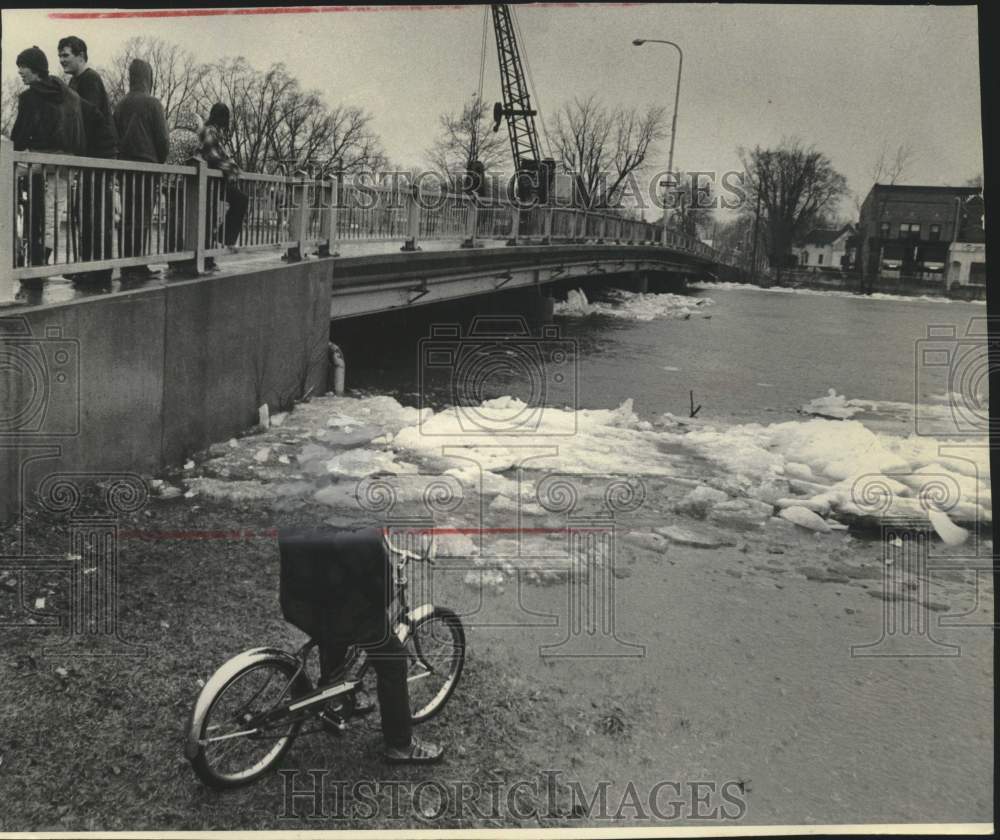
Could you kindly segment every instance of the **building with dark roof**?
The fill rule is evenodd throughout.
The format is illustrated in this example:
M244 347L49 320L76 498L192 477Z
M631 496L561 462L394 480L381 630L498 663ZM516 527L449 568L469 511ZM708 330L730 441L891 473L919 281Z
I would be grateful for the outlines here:
M983 201L980 187L960 187L875 184L862 204L858 226L859 240L859 268L865 278L873 278L881 274L928 279L939 278L945 286L985 283L985 252L983 229Z

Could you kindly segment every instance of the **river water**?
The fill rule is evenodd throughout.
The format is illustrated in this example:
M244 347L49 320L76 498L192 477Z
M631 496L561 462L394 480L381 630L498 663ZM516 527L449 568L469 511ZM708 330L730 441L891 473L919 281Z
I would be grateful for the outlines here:
M627 313L619 302L593 303L582 312L561 311L556 320L559 338L539 342L540 351L566 343L577 362L564 387L554 386L544 370L550 404L588 409L614 408L631 397L637 415L650 420L664 412L687 417L693 395L699 418L738 423L790 420L802 405L833 390L850 399L912 404L918 392L923 399L955 389L970 361L961 362L961 352L983 347L982 341L962 341L970 328L976 329L986 314L983 304L898 298L872 299L851 295L695 286L685 294L691 318L663 317L685 308L657 306L657 299L678 298L670 295L629 296L633 305ZM390 339L378 354L348 359L350 387L395 396L401 403L414 405L420 395L415 384L423 374L425 404L440 405L455 401L452 369L431 372L417 345L422 324L425 338L438 318L428 316L396 343ZM508 370L499 365L477 396L513 395L527 400L534 371L517 364L517 352ZM922 359L930 329L935 335L955 333L953 358L946 364L926 365ZM985 407L985 381L976 380L977 389L965 398ZM950 346L948 337L936 345Z

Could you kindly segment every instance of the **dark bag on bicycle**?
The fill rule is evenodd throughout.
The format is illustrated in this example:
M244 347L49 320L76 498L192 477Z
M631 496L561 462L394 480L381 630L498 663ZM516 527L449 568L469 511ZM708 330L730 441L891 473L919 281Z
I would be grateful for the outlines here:
M390 562L381 529L347 531L328 529L283 529L279 530L280 576L280 606L285 619L319 642L321 647L340 644L376 644L387 638L390 629L386 613L392 598Z

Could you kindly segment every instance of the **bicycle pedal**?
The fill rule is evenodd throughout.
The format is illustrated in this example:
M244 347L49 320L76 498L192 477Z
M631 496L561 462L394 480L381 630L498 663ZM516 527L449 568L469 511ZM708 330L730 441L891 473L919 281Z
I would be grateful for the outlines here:
M317 716L323 728L327 731L333 734L341 734L349 729L349 725L348 721L336 714L328 711L321 711Z

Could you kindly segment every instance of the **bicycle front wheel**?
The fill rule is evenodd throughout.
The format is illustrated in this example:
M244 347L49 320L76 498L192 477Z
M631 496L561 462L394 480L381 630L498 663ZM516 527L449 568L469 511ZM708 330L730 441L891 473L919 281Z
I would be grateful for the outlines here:
M215 788L233 788L251 783L268 771L284 754L294 741L302 722L302 718L284 719L265 724L262 717L274 707L307 693L311 687L308 679L302 675L291 685L297 667L283 658L267 656L250 663L229 675L208 700L208 709L192 734L198 745L196 754L189 756L195 772L204 783Z
M445 608L437 607L413 626L406 642L408 661L408 691L413 723L420 723L439 713L455 689L463 669L465 653L465 634L460 620L454 612Z

